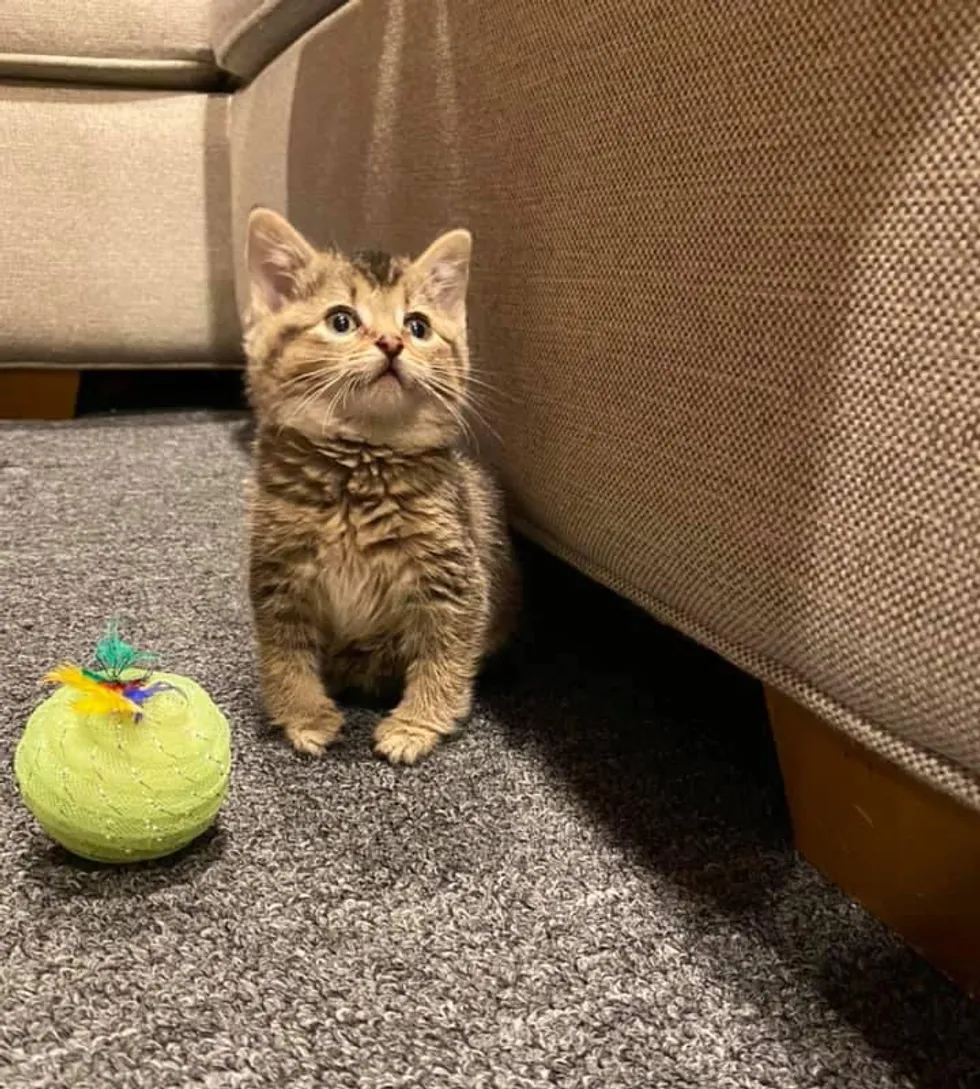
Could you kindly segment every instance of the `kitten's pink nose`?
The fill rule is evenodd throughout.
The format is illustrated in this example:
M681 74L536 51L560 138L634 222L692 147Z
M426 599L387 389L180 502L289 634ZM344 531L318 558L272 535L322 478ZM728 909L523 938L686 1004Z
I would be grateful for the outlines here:
M403 349L403 343L401 339L397 337L388 335L382 335L376 339L375 343L380 350L388 357L389 361L393 361Z

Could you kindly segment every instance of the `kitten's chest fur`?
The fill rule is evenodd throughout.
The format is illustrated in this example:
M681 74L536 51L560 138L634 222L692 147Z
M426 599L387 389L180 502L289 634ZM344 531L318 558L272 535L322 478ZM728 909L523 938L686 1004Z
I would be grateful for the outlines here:
M332 444L327 450L291 444L259 451L253 506L253 573L258 566L261 578L274 580L276 592L286 592L297 608L306 612L340 645L369 644L401 632L424 606L427 591L445 577L445 561L470 550L453 455L447 452L408 457L351 444Z

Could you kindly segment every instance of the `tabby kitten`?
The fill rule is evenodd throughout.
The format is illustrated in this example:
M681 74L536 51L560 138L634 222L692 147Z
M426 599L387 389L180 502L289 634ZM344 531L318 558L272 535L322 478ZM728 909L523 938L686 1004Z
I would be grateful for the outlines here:
M251 542L250 582L263 700L269 715L301 753L318 754L339 735L343 718L331 695L351 687L369 690L394 676L405 683L401 701L374 731L375 752L395 763L413 764L469 715L477 667L506 638L516 609L516 578L498 493L488 474L458 448L467 396L468 362L465 300L472 238L462 229L441 236L414 262L371 252L349 259L335 252L318 252L279 215L258 208L249 219L247 253L252 301L246 327L247 385L257 424L250 506Z

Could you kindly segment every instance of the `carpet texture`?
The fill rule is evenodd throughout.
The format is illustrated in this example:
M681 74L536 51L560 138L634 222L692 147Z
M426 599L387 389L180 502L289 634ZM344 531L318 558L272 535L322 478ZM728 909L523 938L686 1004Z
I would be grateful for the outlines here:
M258 709L244 589L241 487L247 462L240 418L191 414L0 428L0 709L0 1084L6 1089L189 1089L409 1089L572 1089L747 1089L751 1087L956 1087L980 1085L980 1011L793 856L758 687L728 666L536 553L528 553L529 607L510 661L485 680L471 727L417 770L395 770L370 756L370 711L355 711L345 741L318 763L296 757L264 726ZM171 861L119 870L75 862L44 840L19 802L8 770L13 748L45 668L65 655L84 655L113 611L132 619L131 635L206 686L234 724L233 788L216 833Z

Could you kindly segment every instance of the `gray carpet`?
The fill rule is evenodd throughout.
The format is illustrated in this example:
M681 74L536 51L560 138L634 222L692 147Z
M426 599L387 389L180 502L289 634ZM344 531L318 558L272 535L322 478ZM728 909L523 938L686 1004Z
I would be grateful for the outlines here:
M531 604L511 659L485 680L472 728L417 770L395 770L371 758L368 742L371 714L362 710L342 746L318 763L296 758L263 726L257 706L243 585L240 487L246 468L241 420L192 414L0 428L0 599L2 606L0 841L0 1087L11 1089L62 1087L424 1089L900 1087L980 1086L980 1012L792 855L758 689L727 666L535 553L528 552ZM7 770L19 728L37 698L37 678L64 654L83 655L112 611L133 619L131 633L207 686L234 723L236 752L233 790L217 832L173 861L125 870L79 864L45 841L20 805Z

